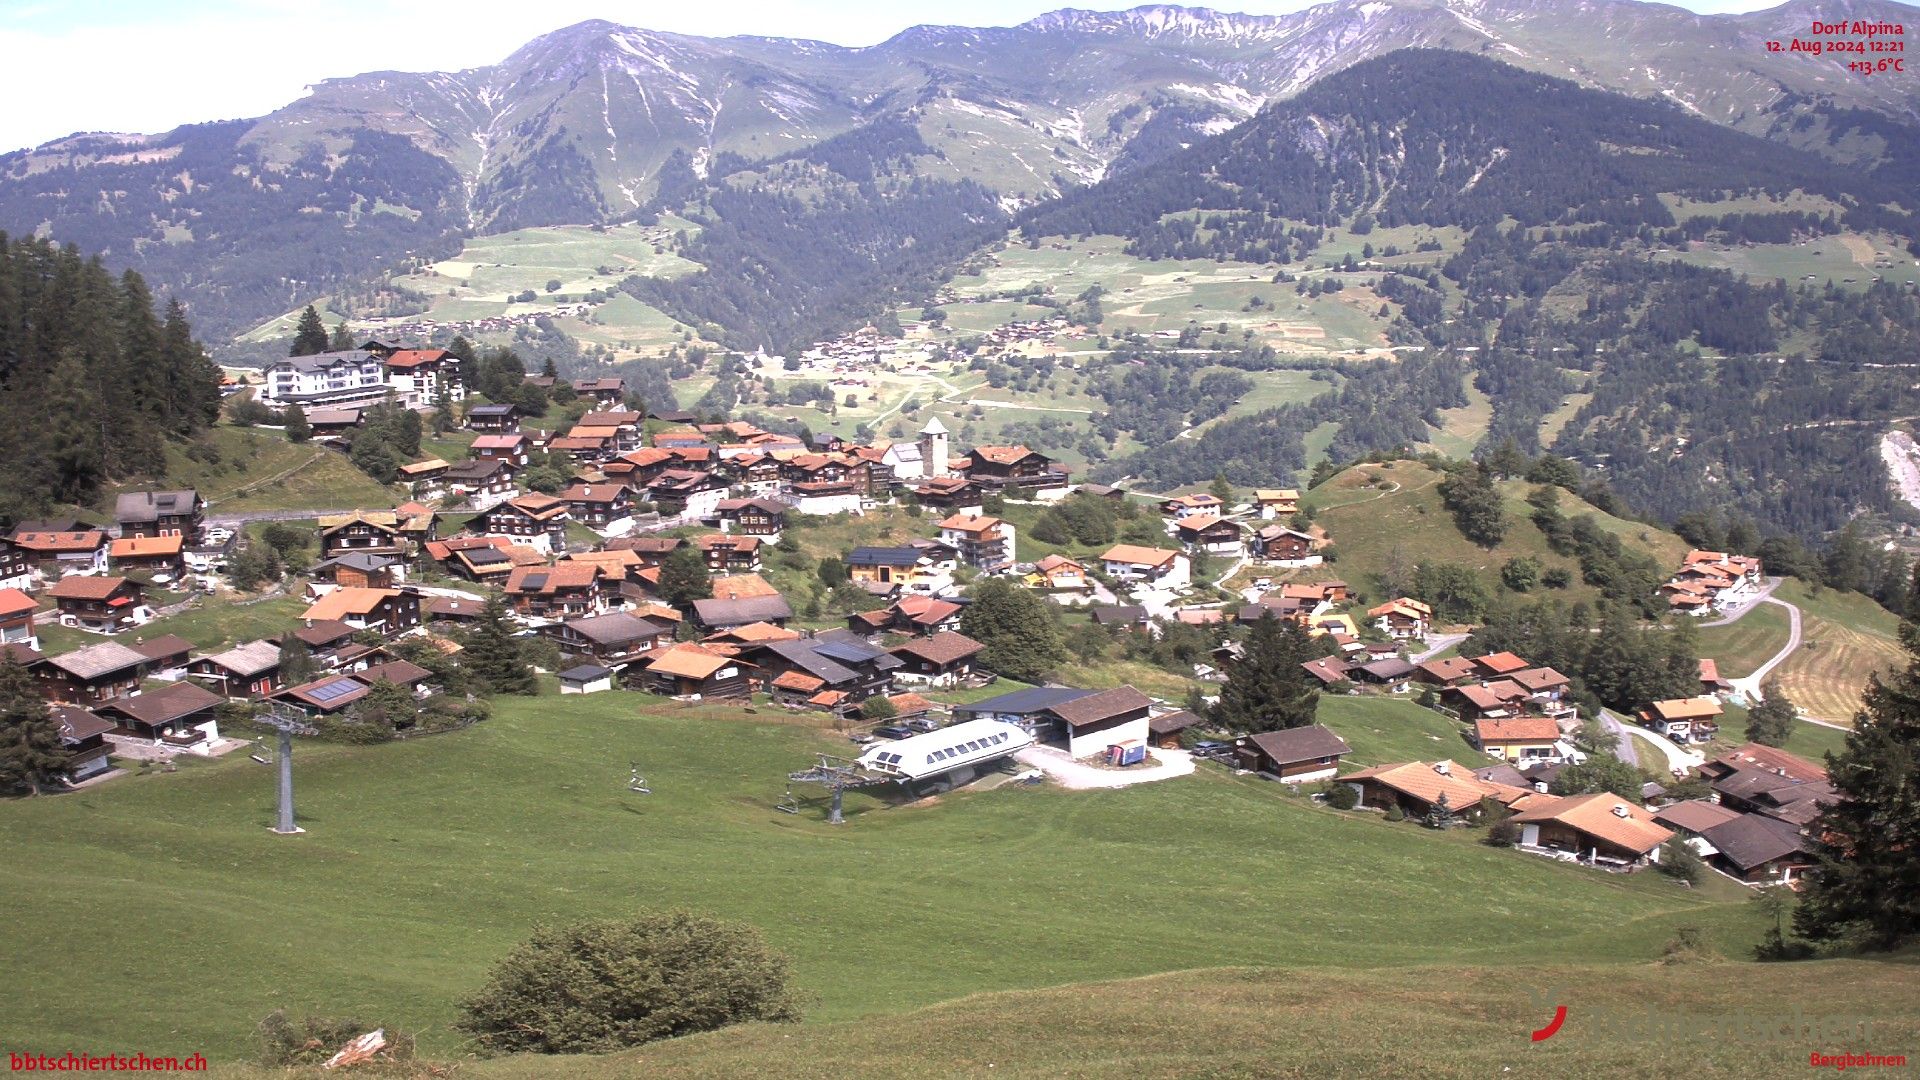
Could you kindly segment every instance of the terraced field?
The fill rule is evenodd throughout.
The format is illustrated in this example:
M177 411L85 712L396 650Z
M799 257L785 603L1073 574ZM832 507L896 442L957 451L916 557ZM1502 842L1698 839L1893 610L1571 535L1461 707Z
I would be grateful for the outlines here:
M1787 697L1812 717L1837 722L1849 722L1858 709L1863 689L1871 673L1905 665L1907 658L1897 639L1897 619L1864 597L1825 590L1815 597L1801 582L1788 581L1775 594L1801 607L1803 613L1802 646L1773 671Z

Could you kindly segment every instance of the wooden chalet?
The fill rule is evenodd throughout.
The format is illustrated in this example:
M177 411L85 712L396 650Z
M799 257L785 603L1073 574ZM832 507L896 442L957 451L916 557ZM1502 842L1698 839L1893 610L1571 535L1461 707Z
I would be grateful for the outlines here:
M1324 726L1314 724L1279 731L1260 733L1235 739L1233 745L1234 762L1238 768L1290 783L1312 782L1333 778L1343 758L1352 751L1343 738Z
M138 581L123 577L76 576L62 578L46 591L46 596L54 601L60 624L106 634L122 633L152 620L153 612L145 603L143 588Z

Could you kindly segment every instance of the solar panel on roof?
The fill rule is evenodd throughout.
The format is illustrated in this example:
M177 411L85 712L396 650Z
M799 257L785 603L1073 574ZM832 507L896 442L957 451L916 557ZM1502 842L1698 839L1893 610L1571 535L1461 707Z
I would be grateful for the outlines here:
M527 575L523 582L523 588L536 590L544 588L550 576L542 573L540 574L531 574Z
M814 651L834 659L853 662L862 662L881 654L881 650L872 647L845 641L829 641L814 645Z
M470 563L483 565L509 561L509 556L496 548L490 548L475 549L466 553L466 557Z
M354 680L345 678L320 685L307 692L307 696L323 704L330 703L361 688L361 684Z

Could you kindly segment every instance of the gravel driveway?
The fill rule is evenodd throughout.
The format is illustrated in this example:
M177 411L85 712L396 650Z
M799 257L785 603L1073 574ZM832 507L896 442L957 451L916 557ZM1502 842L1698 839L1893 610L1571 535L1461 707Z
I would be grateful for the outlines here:
M1029 767L1040 769L1051 780L1066 788L1075 790L1117 788L1189 775L1195 771L1195 762L1190 752L1183 750L1150 749L1149 753L1160 762L1157 766L1134 766L1123 770L1092 767L1073 760L1064 750L1051 747L1029 747L1016 753L1014 758Z

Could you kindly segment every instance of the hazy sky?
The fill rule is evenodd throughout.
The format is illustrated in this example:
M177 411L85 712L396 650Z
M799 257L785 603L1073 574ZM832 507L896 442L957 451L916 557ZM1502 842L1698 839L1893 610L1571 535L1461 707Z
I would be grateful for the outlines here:
M0 150L35 144L81 130L160 132L183 123L261 115L297 99L312 82L374 70L456 70L495 63L534 36L593 17L665 31L718 36L746 34L813 38L851 46L874 44L913 24L1009 25L1069 4L1067 0L967 0L784 2L780 0L714 0L673 4L621 3L604 0L420 0L391 4L374 0L251 0L0 0ZM1303 0L1251 0L1214 5L1223 10L1278 14L1308 6ZM1773 5L1765 0L1692 0L1684 5L1698 11L1751 10ZM1135 4L1082 0L1073 6L1118 10Z

